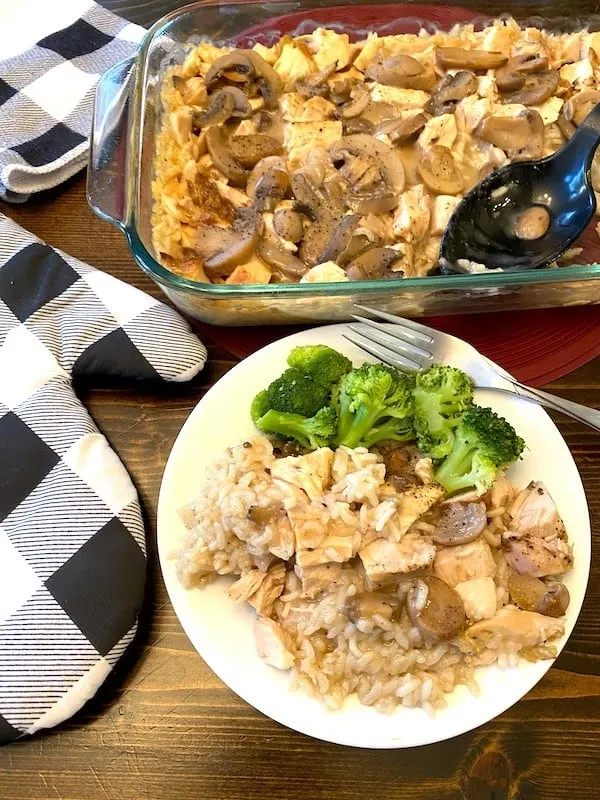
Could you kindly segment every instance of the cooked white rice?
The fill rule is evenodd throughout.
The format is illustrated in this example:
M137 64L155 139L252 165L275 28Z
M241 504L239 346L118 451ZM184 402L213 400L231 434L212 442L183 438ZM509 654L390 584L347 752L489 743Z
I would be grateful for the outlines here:
M238 576L258 569L262 574L276 563L285 564L285 582L267 615L279 625L287 650L293 655L292 685L321 699L331 708L339 708L347 696L356 692L361 702L388 714L398 706L422 707L431 713L446 704L445 695L462 683L477 693L474 667L496 663L501 667L515 665L520 653L530 659L554 657L556 649L545 642L526 648L509 638L494 635L473 640L464 634L440 643L427 643L410 620L403 601L416 573L400 576L393 589L403 608L395 619L378 615L353 622L345 611L350 598L371 588L356 552L377 538L412 537L417 552L430 550L433 524L418 519L405 535L398 532L394 501L397 493L387 482L381 456L362 449L339 448L331 458L329 482L322 483L316 459L295 477L296 484L277 477L289 459L276 459L269 439L257 436L218 455L209 468L197 498L180 512L188 530L178 557L178 575L186 587L196 587L220 574ZM488 510L488 524L481 537L490 545L496 565L495 584L498 609L508 603L508 566L502 550L502 533L509 525L507 508L518 492L504 477L484 499ZM331 577L321 587L322 591L305 591L288 554L290 546L295 551L300 531L303 537L315 536L315 552L332 568ZM318 541L333 524L340 547L352 549L353 556L338 567L340 549ZM280 509L279 516L268 516L272 508ZM293 520L296 539L289 524Z

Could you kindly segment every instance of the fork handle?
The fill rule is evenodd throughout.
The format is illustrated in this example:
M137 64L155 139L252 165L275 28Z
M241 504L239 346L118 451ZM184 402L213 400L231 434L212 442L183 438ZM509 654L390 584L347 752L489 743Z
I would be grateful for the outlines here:
M513 379L512 378L511 383L517 394L526 398L533 400L541 405L562 413L581 422L594 430L600 431L600 411L596 409L588 407L524 385Z

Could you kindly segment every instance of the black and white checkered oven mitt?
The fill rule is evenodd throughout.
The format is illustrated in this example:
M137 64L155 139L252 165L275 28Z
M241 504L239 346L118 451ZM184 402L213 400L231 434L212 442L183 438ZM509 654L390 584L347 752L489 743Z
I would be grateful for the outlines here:
M58 185L86 165L95 87L101 74L113 64L134 52L145 31L141 27L129 23L89 0L0 0L0 198L17 202L24 201L32 193Z
M129 475L74 394L71 381L74 376L103 376L185 382L197 374L205 363L206 350L180 315L152 297L45 244L0 214L0 743L55 725L72 715L95 693L134 636L145 583L145 539L138 497Z

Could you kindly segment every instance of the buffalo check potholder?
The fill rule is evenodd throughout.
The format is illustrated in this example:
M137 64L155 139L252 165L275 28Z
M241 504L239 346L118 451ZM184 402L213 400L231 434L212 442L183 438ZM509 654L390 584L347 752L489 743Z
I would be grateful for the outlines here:
M145 30L116 16L90 0L3 0L0 4L0 198L20 203L35 192L56 186L84 167L86 163L95 88L102 73L116 62L133 54Z
M106 376L155 381L187 381L203 367L207 351L180 315L150 296L43 243L0 214L0 744L53 725L72 715L95 693L134 636L143 596L145 573L145 540L138 497L125 469L71 389L73 376Z

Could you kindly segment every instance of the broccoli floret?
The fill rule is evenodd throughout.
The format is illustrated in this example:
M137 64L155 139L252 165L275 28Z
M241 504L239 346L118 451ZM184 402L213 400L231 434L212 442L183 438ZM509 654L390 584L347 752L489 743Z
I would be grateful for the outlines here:
M415 433L411 418L401 420L391 417L369 431L361 442L362 446L369 448L380 442L393 440L403 442L415 439Z
M517 460L522 454L525 444L522 438L517 435L512 425L489 408L471 405L463 414L455 431L453 449L434 474L436 479L449 493L473 487L482 493L488 490L496 477L499 470Z
M413 405L412 391L415 379L390 367L379 364L366 364L342 376L334 400L338 408L338 421L337 444L354 448L367 442L373 435L371 430L385 424L386 438L393 438L392 434L394 430L405 432L408 420L412 417Z
M251 405L251 417L255 423L269 410L281 411L311 417L321 408L330 404L331 394L331 387L313 380L296 368L290 367L284 371L282 375L271 383L268 387L257 394Z
M291 352L288 358L288 366L297 369L323 385L332 386L346 373L352 369L352 364L350 360L335 350L325 345L296 346Z
M305 447L314 449L328 445L333 438L336 430L337 415L335 409L331 406L321 408L314 416L308 418L300 415L272 410L267 411L256 423L257 427L265 432L276 434L283 437L295 439Z
M458 423L461 415L472 403L473 395L473 386L469 377L459 369L443 365L435 365L417 375L414 393L414 423L418 446L421 451L435 460L442 459L451 452L454 441L454 429Z

